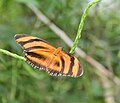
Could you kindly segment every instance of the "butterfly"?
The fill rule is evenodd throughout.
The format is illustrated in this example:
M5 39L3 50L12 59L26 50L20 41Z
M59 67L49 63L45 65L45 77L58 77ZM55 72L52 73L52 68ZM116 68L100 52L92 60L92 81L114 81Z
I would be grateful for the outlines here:
M46 70L50 75L55 76L65 76L78 77L82 75L83 73L82 65L81 64L77 58L73 55L67 52L62 51L61 48L56 48L46 41L37 37L32 36L25 34L16 34L15 37L16 42L23 48L25 56L24 54L24 56L26 61L30 64L35 68L39 68L41 70Z

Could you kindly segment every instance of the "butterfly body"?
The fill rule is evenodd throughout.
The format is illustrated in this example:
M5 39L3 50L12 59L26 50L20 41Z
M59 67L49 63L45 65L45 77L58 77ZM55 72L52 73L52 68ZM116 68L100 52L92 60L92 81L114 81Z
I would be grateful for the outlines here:
M70 53L62 51L61 48L56 48L51 45L51 44L44 40L36 37L24 34L16 34L15 37L16 42L23 48L25 53L25 57L26 61L30 64L35 68L38 68L42 70L46 70L50 75L57 76L67 76L78 77L82 75L83 74L83 70L81 65L77 58L73 55L70 54Z

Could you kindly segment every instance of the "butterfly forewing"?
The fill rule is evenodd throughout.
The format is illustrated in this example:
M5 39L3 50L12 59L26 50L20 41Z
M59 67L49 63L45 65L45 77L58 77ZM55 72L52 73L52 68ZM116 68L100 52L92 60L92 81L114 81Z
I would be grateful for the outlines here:
M24 34L19 34L15 35L15 39L17 43L18 42L24 50L25 54L25 58L28 63L29 63L34 67L38 67L38 68L46 70L49 74L55 76L59 76L63 75L64 76L68 76L77 77L82 75L83 73L82 67L79 61L75 56L63 51L59 48L57 49L50 44L44 40L33 36L31 36Z
M16 34L15 37L16 42L18 42L22 47L25 51L29 51L35 49L43 49L54 50L55 48L46 41L42 39L36 37L25 35L27 34Z

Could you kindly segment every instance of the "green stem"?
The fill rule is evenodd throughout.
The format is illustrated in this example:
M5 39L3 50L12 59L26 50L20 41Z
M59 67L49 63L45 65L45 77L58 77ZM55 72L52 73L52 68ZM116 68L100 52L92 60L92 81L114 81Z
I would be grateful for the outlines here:
M11 87L10 100L13 101L14 100L16 95L17 81L17 70L15 66L14 66L16 63L16 61L12 61L13 66L12 71L12 76L11 83Z
M0 53L1 52L12 57L22 60L25 60L24 57L18 55L10 52L6 50L2 49L0 49Z
M91 2L89 2L83 14L78 28L77 35L74 42L72 47L69 53L73 54L75 50L75 48L76 48L79 41L81 37L81 34L85 20L88 13L89 8L94 4L95 4L101 1L102 0L94 0Z

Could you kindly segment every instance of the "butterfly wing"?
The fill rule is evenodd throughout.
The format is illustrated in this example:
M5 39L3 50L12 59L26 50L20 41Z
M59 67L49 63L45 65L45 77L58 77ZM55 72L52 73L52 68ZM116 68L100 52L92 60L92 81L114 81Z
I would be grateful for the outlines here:
M62 63L58 54L56 57L54 54L48 64L47 72L52 76L60 76L65 75L60 72L62 67Z
M25 50L23 51L29 52L34 49L38 49L41 50L39 49L44 50L53 50L57 48L54 47L46 41L42 39L32 36L24 34L16 34L15 37L16 42L19 44L20 44L20 46Z
M60 62L62 66L61 69L60 73L66 76L77 77L81 76L83 73L83 69L80 62L79 61L75 56L70 54L70 53L62 51L60 53L60 61L62 62Z
M70 53L62 51L61 54L61 56L65 62L64 61L64 66L62 72L67 75L70 76L74 77L78 77L82 75L83 73L83 69L81 64L77 58L73 55L70 54Z
M35 51L25 52L25 58L28 63L30 63L34 68L38 67L37 68L45 70L48 70L48 66L47 66L50 61L51 61L52 57L52 53L53 52L49 51L41 50L43 51L39 50L33 50Z
M83 74L83 70L81 65L79 61L75 56L63 51L59 51L61 52L56 56L51 56L54 57L51 61L52 61L49 66L48 72L50 75L57 76L65 76L78 77L82 75Z

